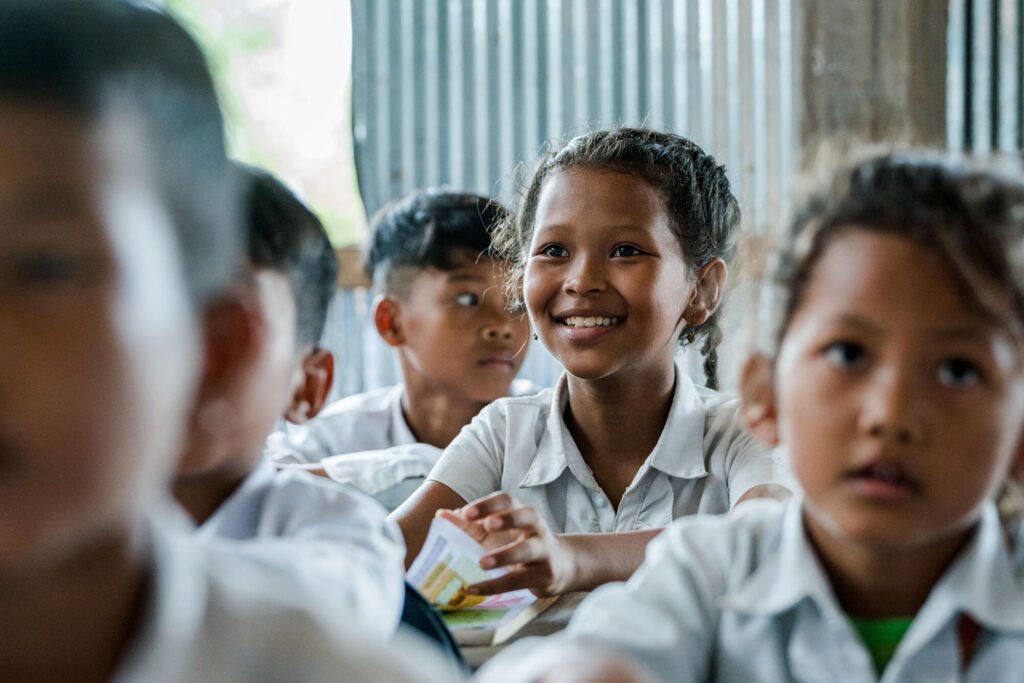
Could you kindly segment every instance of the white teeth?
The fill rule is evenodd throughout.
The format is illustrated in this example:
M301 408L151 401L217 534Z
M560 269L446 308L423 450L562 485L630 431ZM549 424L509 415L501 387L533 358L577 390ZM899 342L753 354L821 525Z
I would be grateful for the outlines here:
M611 326L617 324L622 320L618 318L598 317L569 316L563 320L563 324L571 327L578 328L602 326Z

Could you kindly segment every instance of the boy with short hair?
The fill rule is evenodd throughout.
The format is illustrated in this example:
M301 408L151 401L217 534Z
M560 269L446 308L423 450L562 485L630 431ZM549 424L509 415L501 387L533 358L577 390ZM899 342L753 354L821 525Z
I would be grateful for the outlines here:
M272 462L262 459L262 445L277 419L284 417L295 424L311 418L323 407L333 379L333 355L318 345L338 276L334 250L318 218L285 186L266 172L250 167L239 167L247 189L249 270L246 285L251 301L209 340L219 361L209 364L189 443L173 486L174 494L199 527L197 532L202 541L228 547L264 562L282 564L296 581L321 594L324 606L342 615L366 633L383 640L394 634L401 613L404 587L404 542L380 506L362 493L298 470L278 471Z
M371 220L373 234L365 265L378 293L374 308L374 324L383 341L397 350L403 384L340 399L308 424L271 435L266 452L278 463L311 463L310 470L356 486L375 497L388 509L394 509L417 488L450 441L487 403L504 396L533 394L537 388L528 382L513 381L525 355L530 330L525 315L507 309L501 265L491 254L491 231L509 215L495 200L473 194L423 189L383 207Z
M235 188L226 158L218 103L200 51L184 31L163 14L114 0L0 0L0 634L0 681L316 681L338 676L354 681L450 680L454 677L406 649L400 662L361 642L316 610L311 597L289 589L288 576L236 554L202 547L176 530L173 517L157 511L181 448L204 358L203 329L215 329L241 265Z

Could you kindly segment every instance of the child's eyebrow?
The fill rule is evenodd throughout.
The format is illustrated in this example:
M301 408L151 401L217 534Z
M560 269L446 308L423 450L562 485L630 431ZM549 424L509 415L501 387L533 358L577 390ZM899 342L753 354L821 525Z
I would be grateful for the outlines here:
M937 341L955 342L959 341L988 343L988 333L979 327L960 324L936 329L928 335ZM835 316L833 322L851 327L858 328L865 333L877 336L885 335L885 327L857 314L843 313Z
M954 341L977 342L988 343L990 329L986 328L969 327L961 326L963 327L949 328L936 331L932 336L937 340L946 341ZM990 321L985 322L991 325Z
M58 218L77 215L82 211L83 207L88 207L89 203L83 193L60 185L54 185L29 189L11 196L0 196L0 211L22 219L27 218Z
M487 280L482 276L472 273L458 272L454 272L448 275L448 283L469 282L484 282Z
M624 231L637 232L647 234L649 231L648 227L642 225L631 223L613 223L605 224L603 223L595 227L607 230ZM537 230L538 233L543 232L571 229L572 223L553 223L539 226Z
M882 327L866 318L858 315L847 313L840 313L832 319L833 324L839 324L857 328L866 333L874 335L881 335L884 331Z

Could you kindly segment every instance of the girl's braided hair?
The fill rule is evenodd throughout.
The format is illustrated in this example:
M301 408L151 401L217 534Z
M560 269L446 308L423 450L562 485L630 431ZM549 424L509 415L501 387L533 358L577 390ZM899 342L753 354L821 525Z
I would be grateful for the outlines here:
M510 300L521 307L522 280L529 245L534 232L537 207L544 183L554 173L574 168L626 173L642 178L662 196L672 230L678 239L689 268L693 273L716 257L728 262L735 251L735 232L740 220L740 211L723 167L692 141L674 134L638 128L620 128L593 132L575 137L567 143L544 154L535 169L515 215L498 228L494 237L494 247L506 260L512 270L508 283ZM687 344L703 338L702 352L707 387L717 388L717 348L722 338L719 309L701 324L683 328L679 344Z

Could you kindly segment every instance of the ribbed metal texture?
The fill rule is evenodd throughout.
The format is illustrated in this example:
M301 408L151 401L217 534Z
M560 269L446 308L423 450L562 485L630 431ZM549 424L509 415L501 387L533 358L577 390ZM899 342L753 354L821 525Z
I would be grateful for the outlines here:
M444 185L510 199L546 141L604 126L640 125L671 130L693 139L726 165L744 213L744 229L750 236L775 231L788 214L796 138L792 0L353 0L353 119L356 161L361 193L368 213L415 188ZM757 287L749 286L734 293L730 305L746 317L727 316L725 358L731 359L730 348L757 327ZM372 335L362 335L357 380L344 378L346 394L392 379L378 367L370 369ZM533 351L524 375L548 385L558 371L542 352ZM726 360L723 367L723 386L731 386L736 369Z
M1021 149L1024 101L1024 0L951 0L949 17L947 99L948 145L952 150L972 150L981 154L996 150L1008 151Z

